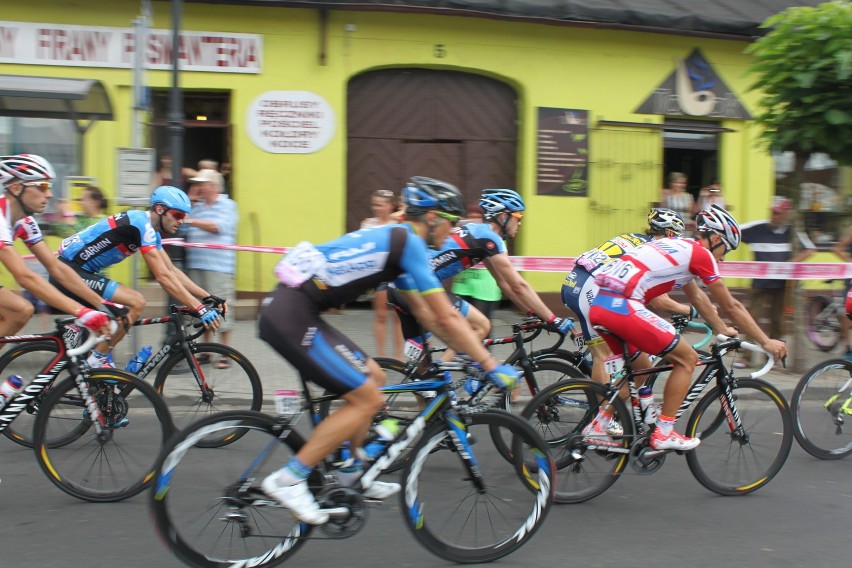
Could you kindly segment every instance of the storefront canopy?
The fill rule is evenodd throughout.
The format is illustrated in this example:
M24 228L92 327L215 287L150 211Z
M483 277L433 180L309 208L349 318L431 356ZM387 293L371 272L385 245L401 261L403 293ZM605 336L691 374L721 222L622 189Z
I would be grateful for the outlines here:
M114 120L110 99L102 83L98 80L7 75L0 75L0 116L65 119L74 120L82 132L88 128L82 121Z

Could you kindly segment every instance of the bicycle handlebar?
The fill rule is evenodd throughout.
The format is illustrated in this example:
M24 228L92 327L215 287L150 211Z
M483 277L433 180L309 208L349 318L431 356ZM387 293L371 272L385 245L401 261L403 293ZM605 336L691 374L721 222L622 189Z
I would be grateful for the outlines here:
M774 357L757 344L751 343L735 337L732 338L722 334L719 334L715 337L721 342L718 347L720 351L723 350L722 355L733 349L742 348L757 353L761 353L767 356L767 363L760 369L749 374L749 378L758 378L763 376L768 373L775 363Z
M82 329L87 331L88 335L85 341L78 347L67 350L67 354L71 357L77 357L86 353L92 349L96 344L102 341L106 341L108 336L101 336L94 332L85 328L77 319L74 323ZM113 320L110 323L110 333L114 334L118 327L117 321Z

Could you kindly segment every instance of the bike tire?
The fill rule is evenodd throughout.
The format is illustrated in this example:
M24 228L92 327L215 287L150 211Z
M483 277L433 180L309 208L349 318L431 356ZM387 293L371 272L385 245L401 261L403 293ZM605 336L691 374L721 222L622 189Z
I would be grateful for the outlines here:
M732 496L748 494L766 485L778 474L788 457L793 441L793 428L788 405L782 393L770 384L758 379L738 379L732 389L736 406L726 413L727 402L719 386L715 386L698 400L687 424L687 436L701 438L701 445L686 454L687 463L695 478L706 488L721 495ZM729 415L738 414L745 430L743 437L737 437L731 429Z
M89 391L94 394L100 412L105 416L106 424L103 433L99 435L94 427L88 427L82 436L72 436L66 443L59 445L51 442L63 437L66 430L77 432L80 422L90 422L83 397L79 395L76 379L70 378L55 385L40 407L35 420L33 435L37 461L49 480L66 493L82 500L93 502L116 502L133 496L144 490L151 481L161 449L174 430L167 407L161 398L151 386L131 374L114 369L94 369L86 379ZM127 395L117 393L129 385L132 387Z
M26 342L11 346L0 358L0 377L6 377L13 374L23 377L25 382L43 372L48 363L54 358L59 351L57 344L51 341L38 341L36 342ZM28 402L27 406L3 432L5 436L15 443L29 448L33 448L33 438L32 433L36 414L40 405L49 392L50 386ZM62 372L67 376L67 370Z
M572 379L557 383L543 390L527 404L521 415L545 441L552 454L559 472L555 494L556 503L579 503L587 501L601 494L617 481L629 462L629 450L634 438L633 418L623 400L617 397L613 400L613 418L622 425L623 435L611 437L612 447L594 444L594 440L586 440L581 432L597 415L601 401L607 398L607 387L590 380Z
M166 402L176 427L182 429L197 420L213 413L232 410L247 410L260 411L263 401L262 382L255 368L245 356L235 349L226 345L214 343L199 343L195 346L193 360L188 361L180 348L163 363L154 382L154 387ZM203 448L220 447L233 442L233 437L219 438L213 436L199 442ZM197 370L209 389L207 393L201 392L192 369ZM222 359L228 361L228 368L216 368ZM197 360L201 355L207 355L203 364ZM189 368L177 367L187 363Z
M831 299L825 296L812 296L808 301L806 306L807 328L806 332L808 337L815 346L820 350L824 352L830 352L838 345L841 335L841 326L839 321L835 322L821 321L820 316L831 303ZM831 318L836 317L832 315Z
M795 437L801 447L812 456L825 460L840 459L852 454L852 425L848 424L852 417L852 387L852 362L844 359L831 359L818 364L805 373L796 385L791 398L791 408Z
M462 564L491 562L510 554L525 544L542 525L551 507L555 480L555 467L544 443L528 424L519 418L504 411L492 410L470 414L464 418L468 429L469 450L482 474L485 486L481 491L475 487L453 441L459 433L446 422L431 424L421 437L412 452L412 459L406 465L402 479L401 504L405 521L415 539L429 551L446 560ZM488 442L488 431L494 428L506 429L514 442L519 459L509 462ZM534 473L525 468L520 456L535 457L538 467Z
M282 437L280 420L258 412L235 410L207 416L192 424L172 438L160 455L148 502L156 530L161 539L178 558L192 566L204 568L230 568L234 566L272 567L286 561L303 543L314 527L291 518L290 511L273 503L259 488L261 481L288 461L305 443L295 430ZM225 455L200 448L200 443L212 436L216 438L234 438ZM253 534L244 533L243 528L251 530Z

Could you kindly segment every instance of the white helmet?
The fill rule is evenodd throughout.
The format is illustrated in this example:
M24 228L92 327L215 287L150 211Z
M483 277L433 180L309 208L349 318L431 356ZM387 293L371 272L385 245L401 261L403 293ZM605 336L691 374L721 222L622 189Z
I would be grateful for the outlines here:
M702 211L696 216L697 228L697 232L711 232L720 235L729 250L733 250L737 248L741 241L741 232L738 224L732 215L719 205L713 204L709 208Z
M24 182L47 181L54 179L56 176L53 168L47 160L40 156L32 154L21 154L13 156L7 156L0 158L0 182L4 185L16 181Z

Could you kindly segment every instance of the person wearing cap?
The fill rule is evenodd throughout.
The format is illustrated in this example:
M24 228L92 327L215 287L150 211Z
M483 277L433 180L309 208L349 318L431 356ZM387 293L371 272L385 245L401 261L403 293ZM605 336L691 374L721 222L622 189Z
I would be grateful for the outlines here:
M145 306L145 300L140 292L107 278L102 271L139 251L154 278L165 291L184 305L194 308L196 315L206 328L214 331L218 328L220 317L215 307L224 304L221 298L212 295L175 267L163 250L161 234L172 236L183 223L191 208L189 199L183 191L173 186L161 186L151 194L149 210L131 210L108 217L63 240L58 251L60 261L68 266L81 277L88 287L108 300L115 301L129 308L128 318L131 324L140 316ZM119 328L108 344L102 343L92 352L87 361L91 367L115 367L110 351L126 335L126 329ZM68 296L77 299L76 295L51 278L51 282Z
M744 243L748 244L754 254L754 260L761 262L801 262L813 255L816 249L806 233L796 233L803 250L794 256L791 240L791 230L790 217L792 209L792 203L788 198L776 197L770 207L770 218L746 223L741 226ZM756 319L769 319L768 331L771 337L783 337L784 312L787 281L783 279L753 279L748 302L750 311ZM735 368L745 368L750 366L750 352L744 351L741 357L734 361Z
M306 443L284 467L266 477L261 483L262 491L289 510L298 520L311 524L323 524L329 520L329 514L322 510L308 487L307 479L318 463L348 440L354 449L361 448L374 416L385 403L379 388L385 381L385 372L360 347L321 317L322 311L354 300L365 291L404 275L414 283L406 293L408 304L425 326L457 351L466 353L485 370L485 377L501 389L512 389L520 374L514 367L498 364L460 314L455 310L439 280L430 267L428 250L444 241L464 211L461 193L454 185L430 178L415 176L402 191L402 200L407 205L405 222L357 230L326 243L316 245L304 241L294 246L277 265L275 271L280 283L264 301L258 324L260 337L297 369L303 379L341 396L345 404L316 425ZM382 500L400 491L400 484L374 481L362 491L364 497ZM341 468L337 477L344 486L354 484L360 476L359 463Z
M191 184L189 194L193 206L184 222L186 228L185 237L186 242L216 245L235 245L239 217L237 203L222 193L223 177L217 170L207 168L199 170L197 174L189 180ZM212 291L231 305L235 302L236 251L225 248L197 248L189 247L186 251L184 263L187 273L191 280L203 288ZM232 325L230 321L226 320L219 325L220 343L229 344ZM222 357L212 363L216 368L225 369L230 365L229 359Z

